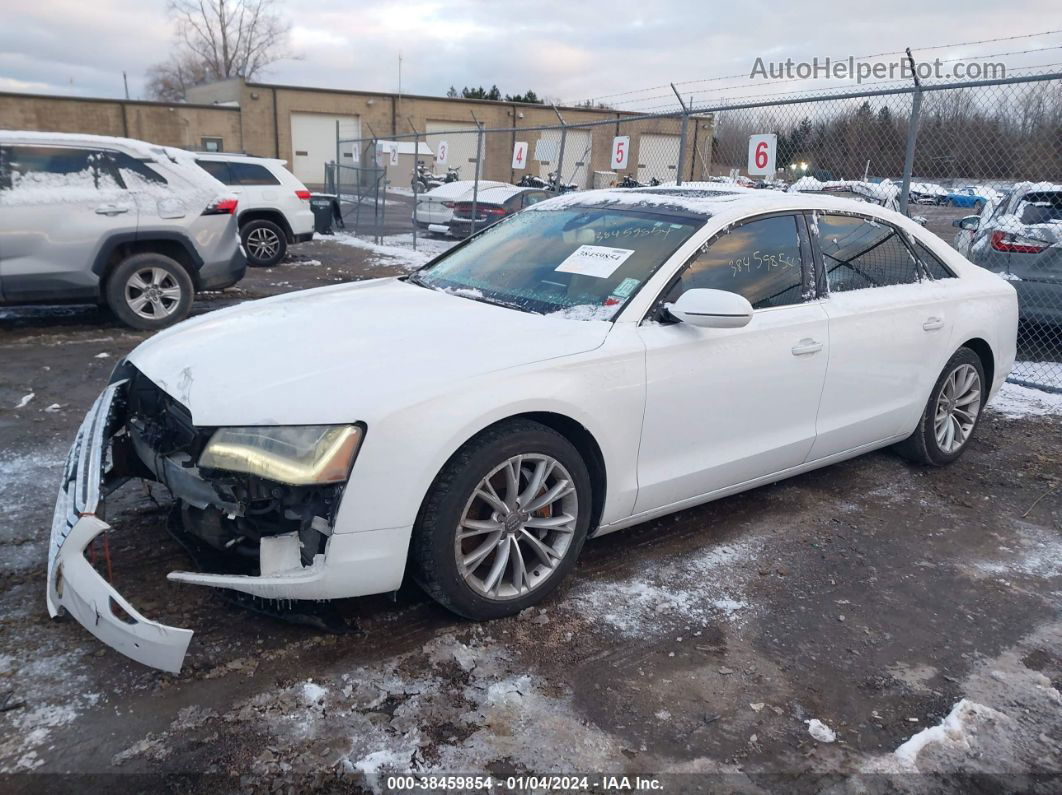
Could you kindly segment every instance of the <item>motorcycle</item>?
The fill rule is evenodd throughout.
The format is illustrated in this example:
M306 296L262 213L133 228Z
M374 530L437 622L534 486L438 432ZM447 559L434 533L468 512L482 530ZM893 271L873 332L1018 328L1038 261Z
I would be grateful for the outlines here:
M528 187L549 190L549 184L540 177L529 174L526 174L516 183L518 187Z
M546 179L526 173L517 184L518 187L530 187L558 193L564 193L578 189L576 183L559 184L559 180L556 172L549 172Z
M423 161L418 161L411 183L412 189L418 193L427 192L441 185L454 182L459 179L458 171L459 167L448 167L446 175L436 174L428 170Z
M618 188L635 188L644 187L644 185L628 174L624 176L622 180L616 184Z

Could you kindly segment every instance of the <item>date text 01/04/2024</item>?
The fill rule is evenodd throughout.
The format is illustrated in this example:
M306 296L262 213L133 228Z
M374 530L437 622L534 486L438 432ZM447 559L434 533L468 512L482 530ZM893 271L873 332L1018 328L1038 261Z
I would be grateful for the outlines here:
M510 791L542 790L564 792L592 790L621 792L628 791L658 791L663 789L663 782L653 777L641 776L605 776L601 777L579 776L544 776L526 775L510 776L504 779L496 779L491 776L389 776L386 781L388 790L399 791L491 791L495 788Z

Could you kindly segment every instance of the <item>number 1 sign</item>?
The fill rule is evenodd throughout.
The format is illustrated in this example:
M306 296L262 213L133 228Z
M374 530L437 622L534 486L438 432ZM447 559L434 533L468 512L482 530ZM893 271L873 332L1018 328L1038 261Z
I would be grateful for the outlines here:
M751 175L767 175L774 176L776 156L777 138L776 134L760 134L750 136L747 173Z
M618 136L613 139L612 149L611 168L615 170L627 169L629 157L630 140L630 136Z
M528 147L528 142L517 141L514 145L512 164L512 169L524 169L526 166Z

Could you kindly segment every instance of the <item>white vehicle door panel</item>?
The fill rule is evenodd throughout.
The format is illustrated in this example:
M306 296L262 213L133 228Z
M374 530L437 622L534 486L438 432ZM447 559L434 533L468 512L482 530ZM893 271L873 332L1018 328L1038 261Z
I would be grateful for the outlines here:
M829 354L827 315L818 302L757 311L749 326L738 329L703 329L684 324L641 326L640 333L646 348L647 395L639 463L639 491L635 512L648 511L802 464L812 448L815 436L815 421ZM823 344L819 351L801 352L815 345L807 341Z

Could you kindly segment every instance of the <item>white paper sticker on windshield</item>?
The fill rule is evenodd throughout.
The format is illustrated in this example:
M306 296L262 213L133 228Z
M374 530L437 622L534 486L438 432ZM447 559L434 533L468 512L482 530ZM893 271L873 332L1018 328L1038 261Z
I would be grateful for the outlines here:
M571 273L590 276L598 278L608 278L633 254L635 250L592 245L582 245L556 267L555 271Z

